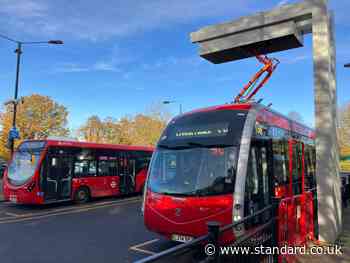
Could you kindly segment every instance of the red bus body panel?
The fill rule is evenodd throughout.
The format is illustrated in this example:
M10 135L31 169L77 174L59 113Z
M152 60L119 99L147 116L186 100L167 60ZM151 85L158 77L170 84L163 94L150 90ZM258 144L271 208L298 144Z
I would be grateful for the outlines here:
M143 169L137 174L136 179L136 184L135 188L136 190L134 191L139 192L143 192L143 187L144 187L147 176L148 169L145 168Z
M36 173L32 178L32 179L23 185L19 186L14 186L10 184L9 183L7 179L7 169L4 174L3 181L3 190L4 200L9 201L13 198L15 197L16 199L16 203L23 204L42 204L44 203L44 199L42 195L39 195L38 185L37 180L38 176L36 171ZM34 188L30 192L28 189L29 186L35 184Z
M144 221L147 228L151 231L156 232L170 239L172 234L188 235L186 236L196 237L207 234L207 221L217 221L225 225L232 223L232 214L233 198L232 194L209 197L188 197L184 198L180 197L173 197L165 195L156 194L148 191L146 199L146 205L144 215Z

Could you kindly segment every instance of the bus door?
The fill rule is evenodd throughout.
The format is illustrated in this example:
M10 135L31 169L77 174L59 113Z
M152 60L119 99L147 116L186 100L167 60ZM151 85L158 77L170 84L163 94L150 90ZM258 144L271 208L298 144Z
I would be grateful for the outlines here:
M305 185L304 168L304 143L301 142L294 139L290 139L292 140L289 140L289 196L292 196L300 194L304 192Z
M284 224L288 226L287 240L289 244L294 245L300 245L303 239L302 226L302 218L304 218L305 210L303 194L304 190L304 144L301 142L294 139L289 139L289 189L288 194L290 198L286 201L286 207L287 217Z
M131 158L129 153L127 152L120 152L119 163L120 188L120 193L122 194L126 194L135 192L136 180L136 170L135 168L136 164L136 160L133 158Z
M272 154L272 140L258 139L260 140L253 140L251 145L248 163L245 191L244 217L254 214L260 210L271 204L271 198L273 195L272 178L271 174ZM271 218L271 214L268 209L260 218L254 218L246 225L246 229L267 222Z
M72 157L70 156L54 155L50 155L48 158L47 175L46 179L46 183L45 200L56 200L69 199L71 195L72 171Z

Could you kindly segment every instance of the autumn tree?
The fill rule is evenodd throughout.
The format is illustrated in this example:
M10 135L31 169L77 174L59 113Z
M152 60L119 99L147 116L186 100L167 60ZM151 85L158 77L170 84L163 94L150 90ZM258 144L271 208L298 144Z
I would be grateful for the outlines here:
M341 148L344 147L350 147L350 103L348 103L338 109L338 135L339 145Z
M66 108L53 100L49 97L36 94L23 97L22 103L19 103L17 108L16 125L19 130L21 139L16 140L15 146L17 147L20 142L25 139L43 139L49 136L66 136L70 133L66 126L67 122L68 112ZM2 113L0 113L0 126L2 130L0 134L0 156L9 159L9 151L6 146L9 131L12 127L13 109L13 105L7 105Z
M79 129L80 134L83 138L84 140L92 142L102 142L103 125L102 122L98 116L94 115L90 117L87 119L86 124Z
M109 117L102 121L98 116L94 115L89 117L85 124L80 127L78 131L78 135L82 140L90 142L105 143L120 143L121 132L120 131L120 124L114 119Z
M130 137L131 144L138 145L155 145L157 142L166 124L165 122L153 116L149 116L141 114L138 114L133 118L131 131L130 132ZM123 125L122 128L123 130Z
M134 116L123 116L120 120L116 120L110 117L102 120L97 116L91 116L79 130L79 137L84 140L90 142L109 143L131 145L155 145L158 140L170 117L166 110L159 104L153 104L145 113L141 113Z

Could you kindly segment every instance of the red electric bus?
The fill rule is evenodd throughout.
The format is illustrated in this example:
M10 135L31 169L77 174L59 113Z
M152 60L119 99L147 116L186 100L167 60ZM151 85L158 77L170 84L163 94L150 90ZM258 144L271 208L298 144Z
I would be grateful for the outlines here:
M143 204L143 212L145 225L149 230L160 234L171 240L183 242L207 234L207 221L219 221L223 227L271 205L273 196L289 201L281 209L288 206L295 220L291 217L284 223L297 225L312 219L306 218L300 219L300 212L304 213L304 208L300 209L300 198L311 189L315 187L315 160L314 131L306 126L291 120L267 107L257 103L241 103L237 104L229 104L202 109L178 116L171 120L161 137L152 158L147 178ZM281 217L280 222L284 222Z
M73 200L80 202L85 202L94 197L115 196L143 191L144 184L150 159L154 148L147 147L89 143L76 141L54 140L32 140L21 143L5 171L3 181L3 191L5 200L22 204L41 204L60 201Z

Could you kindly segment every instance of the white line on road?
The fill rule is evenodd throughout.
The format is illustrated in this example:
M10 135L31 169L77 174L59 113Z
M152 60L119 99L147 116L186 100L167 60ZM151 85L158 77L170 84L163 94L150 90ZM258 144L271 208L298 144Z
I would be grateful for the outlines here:
M145 249L139 248L153 243L155 243L159 241L159 239L154 239L152 240L151 240L144 242L140 244L135 245L130 247L129 250L131 250L144 253L147 254L153 255L157 253L152 251L150 251Z
M20 217L21 215L9 212L5 212L5 216L6 215L14 217Z
M33 214L30 216L26 217L18 215L16 218L12 217L12 219L4 218L0 218L0 224L9 223L13 223L25 221L29 220L46 218L54 216L71 214L89 211L98 209L103 208L118 206L135 203L139 202L141 200L138 198L134 198L132 199L126 199L107 203L107 202L103 203L103 205L80 206L75 207L75 209L63 210L55 210L44 213Z

